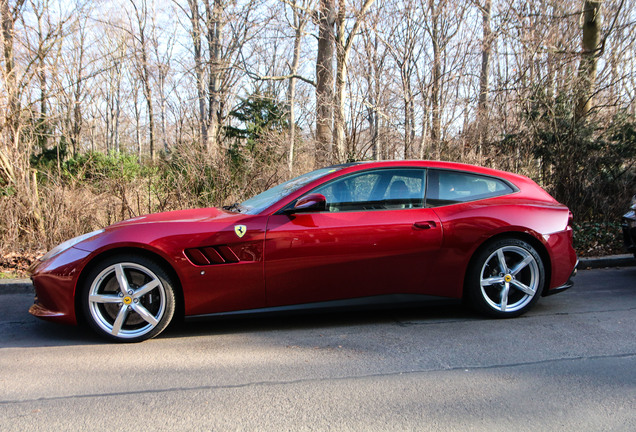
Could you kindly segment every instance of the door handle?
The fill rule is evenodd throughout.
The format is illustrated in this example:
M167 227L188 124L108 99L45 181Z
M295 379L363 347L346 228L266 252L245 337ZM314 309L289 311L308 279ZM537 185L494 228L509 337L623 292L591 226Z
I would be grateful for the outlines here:
M413 228L416 229L429 229L437 227L435 221L419 221L421 222L416 222L413 224Z

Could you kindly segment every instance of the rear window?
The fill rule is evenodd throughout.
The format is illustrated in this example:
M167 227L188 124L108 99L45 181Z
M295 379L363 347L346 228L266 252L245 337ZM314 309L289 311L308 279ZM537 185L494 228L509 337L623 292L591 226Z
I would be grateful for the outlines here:
M463 172L439 170L429 170L427 193L426 194L426 207L433 207L465 202L472 201L504 195L511 193L515 191L507 182L496 178Z

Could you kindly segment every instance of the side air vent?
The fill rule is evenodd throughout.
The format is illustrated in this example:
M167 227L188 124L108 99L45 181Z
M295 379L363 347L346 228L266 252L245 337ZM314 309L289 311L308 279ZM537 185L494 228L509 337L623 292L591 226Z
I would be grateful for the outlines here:
M187 249L184 251L187 258L195 265L202 266L229 263L236 263L240 261L238 257L231 248L225 245L221 245L217 246L212 246L208 247Z

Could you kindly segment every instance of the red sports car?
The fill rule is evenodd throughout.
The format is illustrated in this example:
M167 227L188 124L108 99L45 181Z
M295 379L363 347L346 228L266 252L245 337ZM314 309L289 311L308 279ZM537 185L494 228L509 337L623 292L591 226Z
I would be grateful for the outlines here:
M287 181L244 202L219 209L209 208L168 212L137 217L67 241L44 255L31 270L37 297L29 312L38 317L71 324L86 323L99 334L116 341L131 342L152 338L163 331L176 315L188 317L323 306L363 300L389 302L396 294L464 298L477 310L491 317L512 317L523 314L542 297L569 288L578 261L572 246L572 214L528 177L464 164L427 161L390 161L343 164L320 169Z

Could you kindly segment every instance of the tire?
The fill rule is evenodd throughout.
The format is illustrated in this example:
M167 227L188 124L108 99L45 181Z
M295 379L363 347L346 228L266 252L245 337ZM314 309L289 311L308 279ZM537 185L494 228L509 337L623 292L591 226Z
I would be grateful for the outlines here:
M91 328L99 335L113 341L122 342L140 342L154 337L161 333L172 320L175 310L175 284L170 277L157 262L142 256L134 255L119 255L102 260L89 271L81 288L82 292L81 304L84 317Z
M472 260L467 272L467 280L466 293L471 306L477 311L488 316L498 318L511 318L521 315L529 310L539 299L545 283L545 268L541 258L535 249L525 241L507 238L498 240L479 250Z

